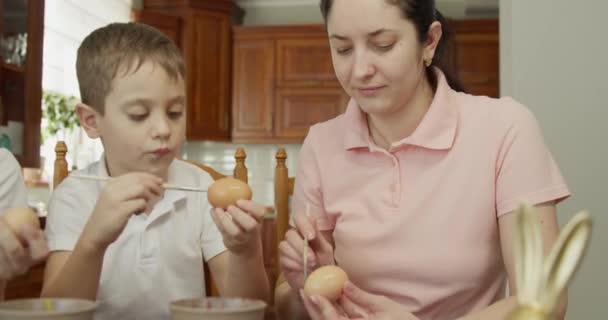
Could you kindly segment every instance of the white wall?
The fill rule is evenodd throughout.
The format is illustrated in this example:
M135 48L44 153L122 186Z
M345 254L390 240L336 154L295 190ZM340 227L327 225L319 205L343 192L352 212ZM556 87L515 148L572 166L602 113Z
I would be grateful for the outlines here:
M45 11L43 57L43 74L42 85L43 89L57 91L67 95L72 95L79 97L75 66L77 49L85 36L95 29L111 22L124 22L129 21L131 9L131 0L51 0L45 2ZM79 162L87 163L99 156L101 149L99 142L90 141L84 134L68 140L69 155L79 154ZM41 148L41 155L47 159L54 159L54 140L49 140ZM74 144L70 142L76 139L84 139L84 145L78 152L74 152ZM48 175L52 171L52 161L45 161L45 170ZM70 165L74 162L73 158L68 158ZM45 123L43 118L43 127Z
M501 91L503 95L511 95L531 108L541 123L547 142L554 154L573 192L573 197L560 206L560 222L565 223L577 210L588 209L594 218L594 227L590 251L570 290L570 301L567 319L606 319L606 291L608 287L608 208L606 204L608 173L608 144L606 140L606 122L608 118L608 82L605 77L608 70L608 43L606 34L605 15L608 10L608 2L604 0L506 0L500 1L501 55Z
M53 0L45 2L44 52L43 59L43 88L56 90L68 94L79 95L75 70L76 50L85 36L95 29L111 22L124 22L129 20L131 3L127 0Z

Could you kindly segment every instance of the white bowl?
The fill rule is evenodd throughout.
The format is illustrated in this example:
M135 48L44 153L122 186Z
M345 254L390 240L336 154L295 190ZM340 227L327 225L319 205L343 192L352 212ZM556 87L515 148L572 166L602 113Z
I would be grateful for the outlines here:
M210 297L206 298L187 299L175 301L170 304L171 320L198 320L202 319L209 320L263 320L267 304L260 300L236 298Z
M33 320L41 319L50 320L92 320L94 312L98 304L92 301L80 299L56 298L40 298L38 299L28 299L8 300L0 303L0 320L28 319Z

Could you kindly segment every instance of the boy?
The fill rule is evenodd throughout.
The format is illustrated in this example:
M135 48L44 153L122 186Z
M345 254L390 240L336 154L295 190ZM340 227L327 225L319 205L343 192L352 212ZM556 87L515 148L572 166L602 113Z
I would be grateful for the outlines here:
M4 221L4 219L0 219L0 300L4 300L4 292L7 281L26 272L30 267L44 259L48 253L46 242L42 231L26 226L24 230L20 230L21 234L28 244L26 246L22 245L15 235ZM22 207L27 207L26 196L26 189L21 172L21 168L16 160L8 150L0 148L0 215L9 208Z
M186 96L184 63L179 51L169 39L152 27L134 23L114 23L95 31L85 38L78 51L76 66L82 101L76 109L81 124L90 138L101 138L105 153L99 161L79 172L72 173L56 190L50 203L46 230L51 252L46 268L43 297L77 297L100 301L95 319L169 319L169 302L179 299L204 296L203 258L207 263L221 295L239 296L268 300L269 288L263 264L258 226L264 214L264 207L251 201L241 201L226 211L210 208L205 193L162 189L163 183L206 188L212 183L212 177L196 167L175 159L185 139ZM113 177L105 182L77 179L78 174Z

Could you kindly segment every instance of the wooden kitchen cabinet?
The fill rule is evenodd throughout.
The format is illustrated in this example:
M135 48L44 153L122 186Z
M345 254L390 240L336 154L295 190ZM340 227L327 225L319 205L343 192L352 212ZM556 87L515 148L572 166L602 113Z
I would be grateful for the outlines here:
M337 81L333 69L329 45L324 25L300 25L296 26L234 26L234 38L232 124L233 140L237 142L292 143L302 142L312 124L331 119L344 111L349 99ZM448 59L469 93L494 97L499 96L498 22L496 18L481 19L461 19L449 21L454 37L448 47Z
M188 99L187 138L191 140L204 140L225 141L230 140L231 131L230 126L231 95L232 31L233 18L238 12L238 7L230 0L143 0L143 9L135 11L133 15L135 21L141 22L156 27L172 39L180 47L186 63L187 77L186 83Z
M323 31L319 38L306 39L280 39L276 41L277 62L276 73L277 79L276 83L278 87L294 87L303 86L310 87L314 86L321 87L328 86L330 87L338 85L331 60L329 43L326 35Z
M4 41L19 34L27 34L27 41L25 59L22 63L7 57L0 58L0 95L2 104L0 118L0 125L5 126L10 121L19 122L23 124L22 152L16 156L22 167L40 167L40 127L42 110L41 106L42 96L42 56L44 21L44 0L30 1L16 1L0 0L0 34Z
M233 140L237 142L263 142L298 143L302 142L311 125L334 118L345 110L348 99L338 82L333 71L329 45L324 27L317 25L305 25L303 26L239 26L234 28L233 89L232 109L233 119L232 126Z
M348 102L348 96L339 88L316 88L307 87L303 88L277 88L275 102L276 108L275 115L275 133L277 137L299 141L305 137L310 126L315 123L333 118L343 112Z
M264 140L273 138L274 86L274 58L275 54L274 41L270 40L246 39L234 42L233 70L234 74L233 82L232 111L233 123L232 136L234 140L249 139L257 139Z
M453 20L449 21L451 27L454 33L452 59L455 69L463 83L467 92L477 95L486 95L492 97L499 97L499 26L498 19L494 18L488 18L486 19L469 19Z

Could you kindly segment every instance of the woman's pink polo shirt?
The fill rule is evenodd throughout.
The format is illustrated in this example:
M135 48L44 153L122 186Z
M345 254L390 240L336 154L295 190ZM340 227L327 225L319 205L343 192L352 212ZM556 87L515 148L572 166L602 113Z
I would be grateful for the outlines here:
M303 214L307 202L318 219L320 229L333 230L336 262L346 271L353 282L368 291L387 296L410 307L420 319L454 319L487 306L503 297L506 277L500 246L497 218L514 210L522 200L534 204L567 198L570 193L559 170L546 145L536 119L528 109L510 98L494 99L455 92L448 85L442 73L438 71L438 87L428 112L412 135L396 143L387 151L376 147L370 137L365 116L352 99L345 114L311 128L301 150L292 207L293 214Z

